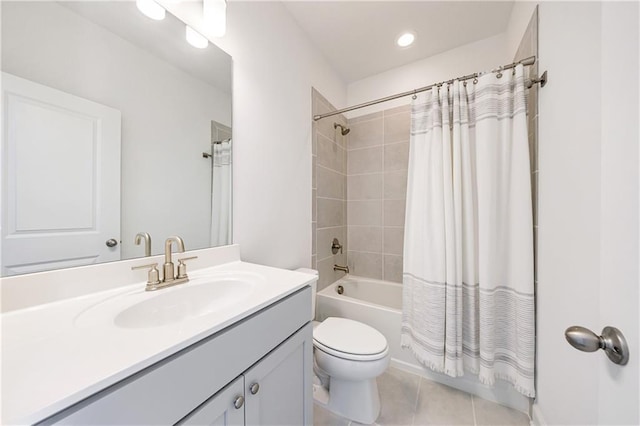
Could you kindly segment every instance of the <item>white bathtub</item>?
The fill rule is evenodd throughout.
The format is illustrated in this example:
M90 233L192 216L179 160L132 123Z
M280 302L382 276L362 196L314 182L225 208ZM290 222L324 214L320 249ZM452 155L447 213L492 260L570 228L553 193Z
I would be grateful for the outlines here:
M400 284L348 275L317 293L316 319L322 321L328 317L340 317L352 319L370 325L382 333L386 338L389 346L392 360L402 360L413 362L410 353L401 349L400 342L400 332L402 297L402 285ZM345 289L342 295L338 294L338 285Z
M404 370L498 403L528 413L529 409L529 399L518 393L506 383L499 382L492 388L483 385L474 376L468 375L455 379L432 371L419 364L410 351L401 347L400 340L402 297L402 284L348 275L317 293L316 308L316 319L322 321L328 317L340 317L352 319L370 325L382 333L388 341L391 358L391 366ZM337 293L340 285L343 289L343 294Z

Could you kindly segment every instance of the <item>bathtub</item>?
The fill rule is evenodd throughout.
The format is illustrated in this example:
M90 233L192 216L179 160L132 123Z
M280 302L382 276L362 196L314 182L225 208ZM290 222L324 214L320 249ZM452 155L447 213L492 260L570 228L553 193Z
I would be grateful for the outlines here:
M402 298L402 285L395 283L348 275L317 293L316 319L322 321L329 317L339 317L352 319L369 325L381 332L387 340L392 360L402 360L406 362L412 362L410 351L402 350L400 344L400 333ZM340 285L344 290L343 294L337 293Z
M520 394L507 384L499 381L492 389L482 384L474 376L467 374L458 378L453 378L425 368L417 362L410 350L402 348L400 342L402 299L402 284L349 275L318 292L316 299L316 320L322 321L329 317L339 317L352 319L370 325L382 333L388 342L391 358L391 366L443 384L513 408L522 412L529 413L529 399ZM342 294L337 293L339 286L343 290Z

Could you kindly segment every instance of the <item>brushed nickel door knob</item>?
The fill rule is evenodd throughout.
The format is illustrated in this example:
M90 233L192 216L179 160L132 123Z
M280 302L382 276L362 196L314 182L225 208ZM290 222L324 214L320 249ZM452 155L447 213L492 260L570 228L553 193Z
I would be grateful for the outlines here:
M629 350L627 342L621 331L614 327L607 326L602 330L602 334L599 336L587 328L579 326L573 326L566 329L565 334L566 340L574 347L579 350L587 352L594 352L599 349L603 349L608 357L613 363L621 365L626 365L629 359Z

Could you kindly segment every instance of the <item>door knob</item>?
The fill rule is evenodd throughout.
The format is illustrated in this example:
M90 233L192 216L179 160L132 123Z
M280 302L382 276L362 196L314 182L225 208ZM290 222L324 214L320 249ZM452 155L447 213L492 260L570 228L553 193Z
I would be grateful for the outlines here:
M602 334L599 336L587 328L579 326L573 326L566 329L565 334L566 339L574 348L587 352L594 352L599 349L603 349L608 357L613 363L621 365L627 364L629 357L629 348L622 332L616 328L607 326L602 330Z
M117 246L118 242L117 240L112 238L112 239L107 240L105 244L109 247L113 247Z

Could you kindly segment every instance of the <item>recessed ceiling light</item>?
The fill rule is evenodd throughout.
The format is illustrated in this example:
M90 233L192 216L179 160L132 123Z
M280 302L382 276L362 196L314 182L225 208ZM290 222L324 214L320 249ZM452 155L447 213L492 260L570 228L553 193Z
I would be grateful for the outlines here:
M208 39L203 36L188 26L186 26L186 40L193 46L197 48L201 48L202 49L208 47Z
M154 20L164 20L166 12L165 9L153 0L136 0L136 5L140 12L146 16Z
M396 44L401 47L407 47L411 45L415 40L416 36L415 33L411 32L405 32L398 37L396 41Z

